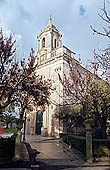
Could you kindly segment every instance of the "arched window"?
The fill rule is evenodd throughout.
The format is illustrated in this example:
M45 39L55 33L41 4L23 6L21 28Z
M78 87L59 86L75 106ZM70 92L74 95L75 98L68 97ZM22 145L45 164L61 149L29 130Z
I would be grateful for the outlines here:
M55 38L54 43L54 48L58 47L57 46L57 42Z
M42 48L45 47L45 38L43 38L42 41Z

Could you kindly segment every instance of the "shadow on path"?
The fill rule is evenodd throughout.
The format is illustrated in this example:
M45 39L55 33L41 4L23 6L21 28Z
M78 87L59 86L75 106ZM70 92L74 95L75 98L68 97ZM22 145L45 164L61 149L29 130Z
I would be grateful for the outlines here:
M3 168L30 168L29 161L26 162L22 161L19 161L15 162L11 162L6 164L0 165L0 169Z
M39 163L40 167L41 168L34 167L30 169L35 170L110 170L110 166L108 165L94 165L96 166L90 165L89 166L85 165L78 166L72 165L47 165L46 163L42 162Z

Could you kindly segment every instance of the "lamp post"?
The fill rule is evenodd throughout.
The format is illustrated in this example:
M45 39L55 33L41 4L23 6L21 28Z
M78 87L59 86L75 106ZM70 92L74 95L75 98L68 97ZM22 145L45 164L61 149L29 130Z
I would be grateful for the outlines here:
M23 141L25 141L25 137L26 127L26 113L25 111L24 121L25 119L24 124L24 128L23 137Z

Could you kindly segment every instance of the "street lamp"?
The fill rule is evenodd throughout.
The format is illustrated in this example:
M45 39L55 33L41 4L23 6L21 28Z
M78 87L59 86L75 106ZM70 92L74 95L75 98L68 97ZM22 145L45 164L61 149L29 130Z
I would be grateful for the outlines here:
M26 127L26 113L25 111L24 122L24 128L23 137L23 141L25 141L25 137Z

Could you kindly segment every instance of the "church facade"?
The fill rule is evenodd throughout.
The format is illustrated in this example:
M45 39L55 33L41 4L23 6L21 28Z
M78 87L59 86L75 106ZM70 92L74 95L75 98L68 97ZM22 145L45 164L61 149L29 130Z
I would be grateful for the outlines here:
M48 24L40 33L37 37L38 43L38 48L35 62L39 64L38 65L37 73L46 79L50 79L53 83L56 90L52 92L51 97L51 104L48 105L43 113L40 109L33 108L33 110L31 114L27 114L26 126L26 130L27 134L50 135L49 136L53 135L57 136L60 133L64 131L64 129L61 121L60 120L55 118L54 116L56 108L56 107L60 107L58 106L63 103L63 98L60 96L63 96L63 88L58 77L58 72L63 80L63 78L64 74L68 74L69 70L68 65L65 59L66 58L74 58L75 53L73 52L62 44L62 36L57 28L52 24L52 20L50 16L48 23Z

